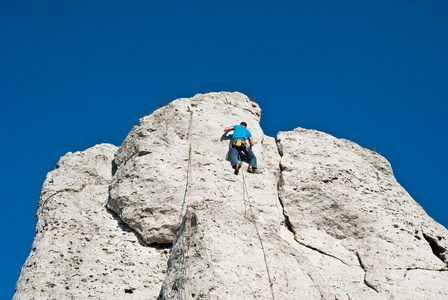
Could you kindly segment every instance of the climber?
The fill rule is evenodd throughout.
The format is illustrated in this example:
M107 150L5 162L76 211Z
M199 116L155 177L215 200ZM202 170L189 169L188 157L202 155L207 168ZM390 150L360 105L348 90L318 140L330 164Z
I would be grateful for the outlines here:
M235 175L238 175L239 170L241 166L238 159L238 155L240 152L244 152L250 161L249 163L248 172L254 173L257 167L257 161L255 156L251 148L254 144L251 132L247 129L247 125L245 122L241 122L240 125L236 125L224 128L224 132L228 132L234 130L231 142L230 155L230 161L232 166L235 170ZM250 147L248 146L246 140L249 140Z

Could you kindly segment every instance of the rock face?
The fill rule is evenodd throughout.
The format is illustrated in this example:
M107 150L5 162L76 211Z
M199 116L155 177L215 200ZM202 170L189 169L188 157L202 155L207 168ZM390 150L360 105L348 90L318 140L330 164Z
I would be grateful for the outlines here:
M30 255L24 265L16 287L15 299L107 299L108 295L123 299L145 298L149 294L158 294L166 266L166 250L149 247L125 224L105 207L108 199L108 187L112 178L112 160L117 147L107 144L102 144L81 152L69 153L60 159L55 170L48 174L42 189L37 216L36 234Z
M279 133L276 139L264 135L259 125L261 111L258 105L240 93L210 93L187 99L178 99L140 120L119 148L104 144L62 157L56 169L48 174L43 186L38 208L36 234L31 253L24 265L16 287L15 299L332 299L448 299L447 268L448 231L429 217L396 181L389 163L381 156L346 140L340 140L321 132L298 128L293 131ZM247 163L242 156L243 168L236 177L227 159L231 135L223 132L224 127L238 124L245 120L256 142L253 150L257 157L259 168L255 174L246 173Z
M351 291L350 295L354 299L443 299L448 298L448 288L442 283L448 279L447 264L448 252L447 230L429 217L423 210L395 180L389 163L381 156L347 140L341 140L321 132L298 128L291 132L282 132L278 134L277 140L282 157L279 193L290 228L295 234L294 238L297 243L308 248L308 257L333 289L343 295L345 291ZM369 296L358 293L356 286L352 284L357 281L364 282L371 292Z

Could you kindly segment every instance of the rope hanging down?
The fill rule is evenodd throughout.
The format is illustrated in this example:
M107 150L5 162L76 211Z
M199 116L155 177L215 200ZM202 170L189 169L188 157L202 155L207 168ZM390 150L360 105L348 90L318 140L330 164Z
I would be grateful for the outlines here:
M191 246L191 192L192 170L192 144L193 122L193 110L192 112L188 106L187 110L190 114L190 127L189 134L190 138L189 145L189 150L187 183L187 189L186 198L187 198L185 218L185 230L183 246L184 282L184 298L185 300L190 298L191 290L190 274L191 264L191 256L188 254ZM259 239L263 254L269 282L272 296L272 299L275 300L275 297L273 287L273 283L270 274L265 250L262 238L255 220L255 216L252 209L252 206L245 179L244 172L242 172L243 176L243 185L244 190L243 197L247 196L249 206L251 215L251 221L254 225L257 235ZM188 258L188 264L187 261L187 256Z
M250 210L251 216L251 220L249 220L253 223L257 233L257 235L259 239L263 254L269 282L272 296L272 299L275 300L275 297L273 287L273 283L270 275L268 263L264 246L262 238L255 220L255 216L253 212L249 194L248 191L245 179L244 172L242 172L243 182L243 187L244 191L243 192L243 197L245 197L244 194L248 197L247 198Z
M187 180L188 184L187 193L187 198L185 218L185 230L183 248L184 276L184 299L189 298L191 288L190 279L190 273L191 261L189 253L188 253L191 246L191 191L192 169L192 143L193 121L193 112L188 108L187 112L190 112L190 133L189 131L190 138L189 149L188 168L188 173ZM187 256L188 258L188 267L187 264ZM186 246L188 242L188 247Z

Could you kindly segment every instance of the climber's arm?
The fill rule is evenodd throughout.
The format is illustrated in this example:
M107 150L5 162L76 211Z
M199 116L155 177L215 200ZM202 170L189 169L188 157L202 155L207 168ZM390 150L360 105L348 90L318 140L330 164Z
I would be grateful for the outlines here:
M249 144L250 142L251 147L254 146L254 141L252 137L247 138L249 139Z
M226 127L224 130L224 132L226 132L230 131L234 129L233 127Z

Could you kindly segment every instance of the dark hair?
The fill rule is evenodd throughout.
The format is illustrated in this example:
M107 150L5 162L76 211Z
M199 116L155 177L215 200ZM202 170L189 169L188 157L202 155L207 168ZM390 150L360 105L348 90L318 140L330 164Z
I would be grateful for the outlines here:
M247 128L247 124L244 122L242 122L239 124Z

